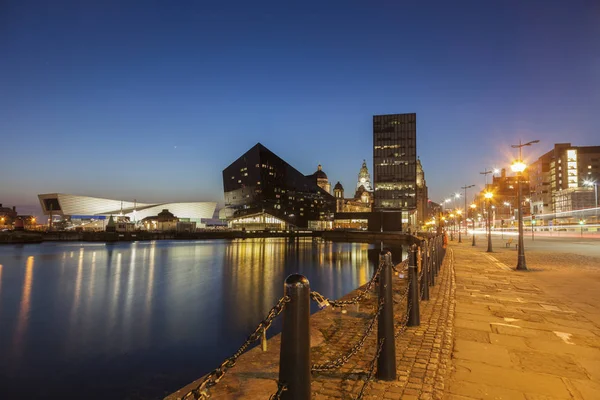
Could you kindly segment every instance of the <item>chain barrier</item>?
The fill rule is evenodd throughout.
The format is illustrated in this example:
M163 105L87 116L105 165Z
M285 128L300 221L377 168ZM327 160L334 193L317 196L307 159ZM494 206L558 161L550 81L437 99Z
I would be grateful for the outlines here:
M410 315L410 311L412 307L412 301L409 300L409 301L406 313L404 317L400 323L397 325L400 327L396 333L395 333L394 337L397 338L403 333L406 331L407 327L408 320ZM408 294L408 290L406 293Z
M369 324L365 330L363 335L359 341L345 354L341 356L334 360L325 363L319 364L313 364L311 367L311 372L316 372L329 370L339 368L345 364L359 351L360 351L368 337L372 332L384 305L384 299L382 299L379 304L377 311L374 315Z
M354 297L349 300L332 300L324 296L318 292L311 290L310 297L313 301L317 302L320 308L324 308L330 305L332 307L343 307L349 305L357 304L363 300L364 298L368 296L370 291L377 280L383 268L384 263L380 263L378 268L373 276L366 286L358 295Z
M250 344L260 339L262 335L271 325L273 321L285 308L285 304L290 301L289 297L283 296L269 312L263 321L260 322L255 330L232 356L228 357L219 367L209 373L196 388L192 389L182 397L182 400L193 399L197 400L202 399L208 399L210 395L207 390L219 383L229 369L235 366L237 360L244 352Z
M364 384L363 385L356 399L357 400L361 400L363 397L368 384L372 381L374 372L375 370L376 363L381 353L385 339L382 339L381 341L377 352L371 363L370 369Z
M288 390L287 385L279 382L277 382L278 387L276 392L268 398L270 399L268 400L280 400L280 395L281 397L282 393Z

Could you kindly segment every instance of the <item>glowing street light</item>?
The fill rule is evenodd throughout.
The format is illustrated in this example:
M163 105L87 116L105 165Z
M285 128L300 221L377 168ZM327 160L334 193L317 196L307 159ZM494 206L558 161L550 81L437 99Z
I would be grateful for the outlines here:
M519 145L511 145L512 148L519 148L519 157L511 166L512 171L517 172L518 200L518 230L519 234L518 251L518 260L516 268L518 270L527 270L526 261L524 251L523 228L522 203L521 176L527 165L523 162L522 155L522 147L531 145L539 142L539 139L522 144L520 140Z

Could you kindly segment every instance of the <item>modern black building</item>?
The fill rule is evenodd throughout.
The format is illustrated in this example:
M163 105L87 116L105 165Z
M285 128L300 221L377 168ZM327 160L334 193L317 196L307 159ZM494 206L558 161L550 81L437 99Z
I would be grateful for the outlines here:
M335 198L318 186L314 175L305 176L260 143L258 143L226 168L223 171L225 206L233 210L233 216L229 218L236 227L252 226L259 227L275 227L285 229L290 226L301 228L308 228L310 220L312 225L331 220L336 207Z
M417 169L416 130L416 113L400 114L378 115L373 116L373 150L374 212L402 212L402 220L408 221L410 215L417 207L416 191Z

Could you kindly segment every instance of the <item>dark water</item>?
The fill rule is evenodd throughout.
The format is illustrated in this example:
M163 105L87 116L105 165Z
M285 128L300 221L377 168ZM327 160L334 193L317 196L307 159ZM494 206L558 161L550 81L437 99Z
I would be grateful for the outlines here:
M374 272L366 251L373 245L346 243L316 243L311 240L257 239L234 241L164 241L112 244L72 243L46 243L38 245L0 246L0 399L41 398L140 399L160 398L210 371L237 348L283 293L283 281L288 274L298 272L308 276L312 288L330 297L337 298L365 283ZM280 330L280 319L269 332L272 336Z

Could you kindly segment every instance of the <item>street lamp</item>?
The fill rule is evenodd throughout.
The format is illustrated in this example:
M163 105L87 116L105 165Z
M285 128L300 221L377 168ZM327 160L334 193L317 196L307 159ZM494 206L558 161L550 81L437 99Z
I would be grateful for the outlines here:
M490 220L491 211L490 210L491 200L493 196L493 192L487 192L483 195L487 201L487 212L488 238L488 245L487 252L492 252L491 229L491 225Z
M475 214L476 204L474 203L473 202L470 206L470 207L472 211L472 230L473 228L472 235L472 246L474 246L476 245L475 236Z
M459 237L458 238L458 243L462 243L461 234L461 224L463 219L462 214L462 210L458 209L456 212L458 220L459 218L458 233Z
M512 148L519 148L519 157L511 166L512 171L517 173L518 199L518 232L519 236L518 243L518 260L516 268L518 270L527 270L526 261L524 251L524 241L522 207L522 202L521 177L523 172L526 168L526 164L522 160L522 147L531 145L539 142L539 140L535 140L524 144L520 141L518 145L511 145Z
M460 188L465 191L464 197L465 207L464 209L466 214L467 212L467 190L470 188L474 187L476 185L466 185ZM467 233L467 223L465 219L465 236ZM461 242L460 237L460 231L459 234L459 242Z

